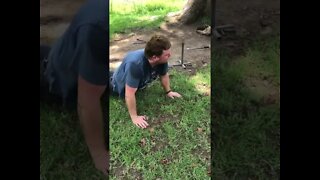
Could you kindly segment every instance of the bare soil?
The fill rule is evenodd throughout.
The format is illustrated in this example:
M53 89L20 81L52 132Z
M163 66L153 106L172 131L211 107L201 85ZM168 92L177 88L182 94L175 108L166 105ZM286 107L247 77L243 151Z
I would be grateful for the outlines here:
M234 53L241 51L243 40L249 39L259 34L268 34L278 32L280 20L280 0L248 0L244 1L234 0L226 0L222 1L218 1L216 5L216 25L233 24L237 32L233 33L226 33L220 41L213 40L213 45L218 48L220 47L232 49ZM196 32L196 27L202 24L197 23L188 26L172 25L164 22L158 29L145 31L139 30L130 34L121 34L110 41L110 68L116 67L128 51L143 48L146 44L136 44L137 39L148 41L152 35L156 33L167 35L170 39L172 43L172 55L170 64L178 64L177 60L181 60L182 52L182 42L184 39L184 62L191 62L195 68L203 66L210 61L210 49L186 50L186 48L193 48L207 46L211 44L210 36L202 35ZM63 34L76 12L86 0L40 0L40 43L51 44L59 37Z
M258 36L267 36L273 34L278 34L280 29L280 0L224 0L222 1L217 1L216 8L216 25L232 24L235 28L235 32L226 32L219 41L213 38L211 45L211 36L201 35L195 31L202 24L196 23L188 26L182 25L176 25L168 23L164 23L155 30L138 30L128 34L121 34L110 40L110 55L109 60L111 69L116 68L121 62L127 52L131 50L135 50L140 48L144 48L145 44L136 39L148 41L153 34L157 33L165 35L169 37L172 43L172 55L169 65L179 64L178 61L182 59L182 43L184 40L184 49L183 62L189 62L193 65L184 69L191 74L195 74L196 70L201 67L208 65L211 61L211 49L207 49L187 50L187 48L194 48L206 46L212 46L213 52L221 48L225 50L233 56L241 55L245 50L245 42L252 40ZM73 17L76 12L86 0L40 0L40 43L51 45L57 38L61 36L68 26Z
M197 25L185 26L171 25L167 23L163 23L160 27L152 31L148 30L149 31L140 30L130 34L119 35L110 41L110 65L111 69L115 68L121 63L122 59L128 51L129 51L146 47L144 42L140 44L141 40L148 41L153 34L161 34L167 36L170 40L172 45L171 50L171 58L169 62L170 65L179 64L178 61L182 59L182 41L184 44L183 63L191 63L193 68L197 67L202 66L210 62L211 56L210 48L189 50L186 48L197 48L205 46L210 46L211 41L209 36L202 35L196 32ZM189 66L188 69L192 70Z

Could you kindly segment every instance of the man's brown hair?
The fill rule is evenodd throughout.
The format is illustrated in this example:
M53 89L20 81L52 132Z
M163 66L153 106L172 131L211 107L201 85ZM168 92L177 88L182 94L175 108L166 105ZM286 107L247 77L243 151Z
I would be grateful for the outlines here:
M153 35L149 41L147 43L145 49L145 55L148 59L152 57L153 55L158 56L160 56L163 52L163 50L168 50L171 46L171 44L168 38L162 35L156 35L158 34L154 35Z

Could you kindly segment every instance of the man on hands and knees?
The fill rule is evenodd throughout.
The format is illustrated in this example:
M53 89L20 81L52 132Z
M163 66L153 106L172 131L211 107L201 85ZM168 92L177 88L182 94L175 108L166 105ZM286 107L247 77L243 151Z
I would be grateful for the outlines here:
M178 93L173 91L170 87L170 80L168 72L168 60L171 55L170 49L171 45L169 39L164 36L160 35L154 35L147 43L145 48L134 51L129 52L124 59L121 64L116 70L113 74L110 80L110 91L119 95L120 97L125 98L126 103L130 117L133 123L140 128L144 128L148 127L146 115L138 115L136 107L136 94L137 90L145 88L145 87L159 76L160 76L160 81L166 96L173 99L176 97L180 98L182 96Z

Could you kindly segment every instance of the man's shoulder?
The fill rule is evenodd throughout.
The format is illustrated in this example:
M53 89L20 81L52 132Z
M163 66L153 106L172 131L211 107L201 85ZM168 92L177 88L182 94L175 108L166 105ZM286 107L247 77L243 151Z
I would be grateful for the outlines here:
M127 56L132 57L140 57L138 58L142 57L140 58L144 57L144 49L139 49L137 50L129 51L127 54Z
M142 61L143 63L144 53L144 49L138 49L140 50L136 50L128 52L125 58L124 57L125 62L130 63L136 64L137 65L141 63Z

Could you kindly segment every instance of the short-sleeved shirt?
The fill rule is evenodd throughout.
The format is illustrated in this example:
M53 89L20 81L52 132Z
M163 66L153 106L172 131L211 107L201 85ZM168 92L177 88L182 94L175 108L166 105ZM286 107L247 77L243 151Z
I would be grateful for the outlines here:
M159 75L162 76L166 74L168 70L168 63L162 64L152 67L147 59L144 54L144 49L140 49L138 50L129 52L124 59L120 66L116 70L113 75L112 82L113 86L113 91L117 93L121 97L125 97L125 87L126 83L129 87L141 89L143 88L157 78Z
M106 79L108 76L107 71L108 47L109 47L108 43L109 31L108 27L109 23L108 16L108 8L106 0L88 0L81 8L75 16L68 28L60 39L56 41L51 50L48 57L48 63L45 75L49 83L50 92L61 95L64 100L68 99L69 97L74 98L74 93L77 93L77 84L79 75L90 83L97 85L106 85Z

